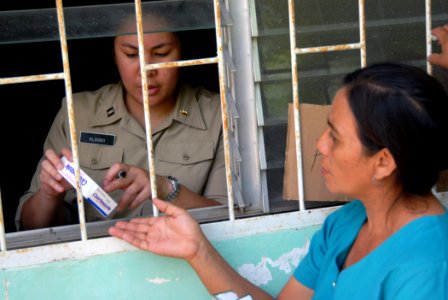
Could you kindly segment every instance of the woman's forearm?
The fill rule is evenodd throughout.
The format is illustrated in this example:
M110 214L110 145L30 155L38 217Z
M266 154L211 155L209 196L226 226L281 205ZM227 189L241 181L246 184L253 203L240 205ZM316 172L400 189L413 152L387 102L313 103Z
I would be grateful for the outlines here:
M203 283L211 294L216 294L227 291L233 291L240 297L247 295L251 295L253 299L274 299L269 294L251 283L240 275L230 266L205 237L204 237L197 254L192 259L188 261L197 273Z

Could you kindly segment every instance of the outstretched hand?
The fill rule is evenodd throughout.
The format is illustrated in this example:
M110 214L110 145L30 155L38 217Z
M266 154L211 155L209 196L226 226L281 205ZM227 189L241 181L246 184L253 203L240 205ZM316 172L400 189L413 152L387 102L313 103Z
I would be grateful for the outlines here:
M158 199L153 199L154 205L162 212L166 214L162 216L136 219L129 221L120 221L108 230L111 235L121 239L139 248L159 255L180 258L189 261L194 258L198 251L200 246L206 239L201 230L199 225L190 215L187 211L172 204Z

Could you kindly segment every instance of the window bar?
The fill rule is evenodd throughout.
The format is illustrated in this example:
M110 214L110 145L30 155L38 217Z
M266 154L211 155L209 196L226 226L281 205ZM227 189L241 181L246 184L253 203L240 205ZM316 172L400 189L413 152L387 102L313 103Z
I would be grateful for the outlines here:
M295 137L298 179L299 210L305 210L304 190L303 181L303 170L302 153L300 129L300 120L299 103L300 105L298 86L299 80L297 66L297 59L296 55L300 54L329 52L351 50L356 49L360 49L360 62L362 67L366 66L365 26L365 15L364 11L365 5L364 0L358 0L359 26L359 43L343 44L326 46L303 48L298 48L296 44L296 40L294 0L289 0L288 11L289 9L289 28L290 36L292 80L293 98L294 121Z
M302 152L300 130L299 98L298 95L298 73L297 68L296 45L295 19L294 0L288 0L289 4L288 6L289 12L289 23L291 60L292 78L293 100L293 104L295 136L296 154L297 160L298 190L299 206L299 210L305 210L304 194L303 177L303 171Z
M77 137L75 123L75 115L73 107L73 98L71 80L68 55L68 51L65 27L62 0L56 0L58 21L60 38L65 84L67 105L69 119L69 123L73 160L75 168L76 189L78 208L78 213L81 237L82 241L87 240L87 234L85 217L84 202L81 190L80 179L80 171L78 151Z
M144 38L142 18L142 13L141 0L135 0L135 7L138 38L139 57L140 65L140 72L142 84L143 91L144 113L146 138L148 154L149 177L150 179L152 197L157 198L156 176L152 176L152 174L156 174L155 172L153 156L152 131L150 120L150 113L148 95L148 89L146 69L145 66L146 64L144 48ZM153 203L153 212L154 216L158 216L159 212Z
M150 111L148 99L147 82L146 72L155 69L163 68L182 67L207 64L218 63L222 121L223 125L223 133L226 168L226 180L228 193L229 219L232 220L235 218L233 208L234 207L232 183L232 173L230 167L230 156L228 132L228 126L227 109L224 76L223 53L221 25L219 0L214 0L215 8L215 15L216 37L217 42L218 56L214 57L180 61L151 64L147 64L144 57L143 28L141 0L135 0L136 18L138 33L139 53L143 91L144 110L145 118L146 134L148 154L149 175L155 174L153 150L150 120ZM157 199L157 190L155 176L149 176L151 183L152 196ZM159 215L158 210L153 204L153 213L155 217Z
M428 57L432 52L432 36L431 32L432 24L432 1L430 0L425 0L425 19L426 39L426 57ZM433 73L433 71L432 66L426 58L427 70L428 75Z
M365 29L366 25L365 20L365 0L358 0L359 20L359 25L360 45L361 65L361 67L365 67L367 65L366 60L366 44Z
M211 57L209 58L205 58L189 60L178 61L172 62L168 62L149 64L144 66L145 71L162 68L181 67L209 64L217 63L218 61L218 57Z
M227 110L227 103L225 87L226 87L224 75L225 69L223 57L223 48L221 20L221 5L220 0L214 0L214 10L216 34L216 38L218 59L218 63L219 81L221 105L221 112L223 128L224 151L225 155L225 161L226 179L228 198L229 220L234 221L235 219L234 208L234 204L232 182L232 174L231 170L230 163L229 130L228 126L229 126Z
M28 76L24 76L5 78L0 78L0 85L5 84L9 84L24 83L31 82L44 81L60 79L64 79L64 73L54 73L52 74L32 75Z

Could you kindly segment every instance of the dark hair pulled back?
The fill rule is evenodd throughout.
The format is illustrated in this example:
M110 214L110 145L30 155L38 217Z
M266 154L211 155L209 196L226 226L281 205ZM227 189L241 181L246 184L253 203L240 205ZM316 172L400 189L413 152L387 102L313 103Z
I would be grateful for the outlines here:
M397 165L397 181L402 184L404 193L422 195L427 194L438 180L439 172L448 167L448 149L444 145L448 136L448 95L440 83L434 78L419 68L402 64L392 63L379 63L357 70L345 76L343 84L347 89L348 101L357 123L360 139L368 154L373 154L386 147L392 154Z

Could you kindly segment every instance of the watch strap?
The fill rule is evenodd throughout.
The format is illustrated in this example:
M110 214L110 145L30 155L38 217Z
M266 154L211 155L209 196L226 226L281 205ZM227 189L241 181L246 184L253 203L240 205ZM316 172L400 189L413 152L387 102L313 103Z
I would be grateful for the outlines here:
M168 180L170 183L172 187L171 192L166 196L165 196L163 200L170 202L171 202L176 199L180 191L180 183L178 179L172 176L165 176Z

